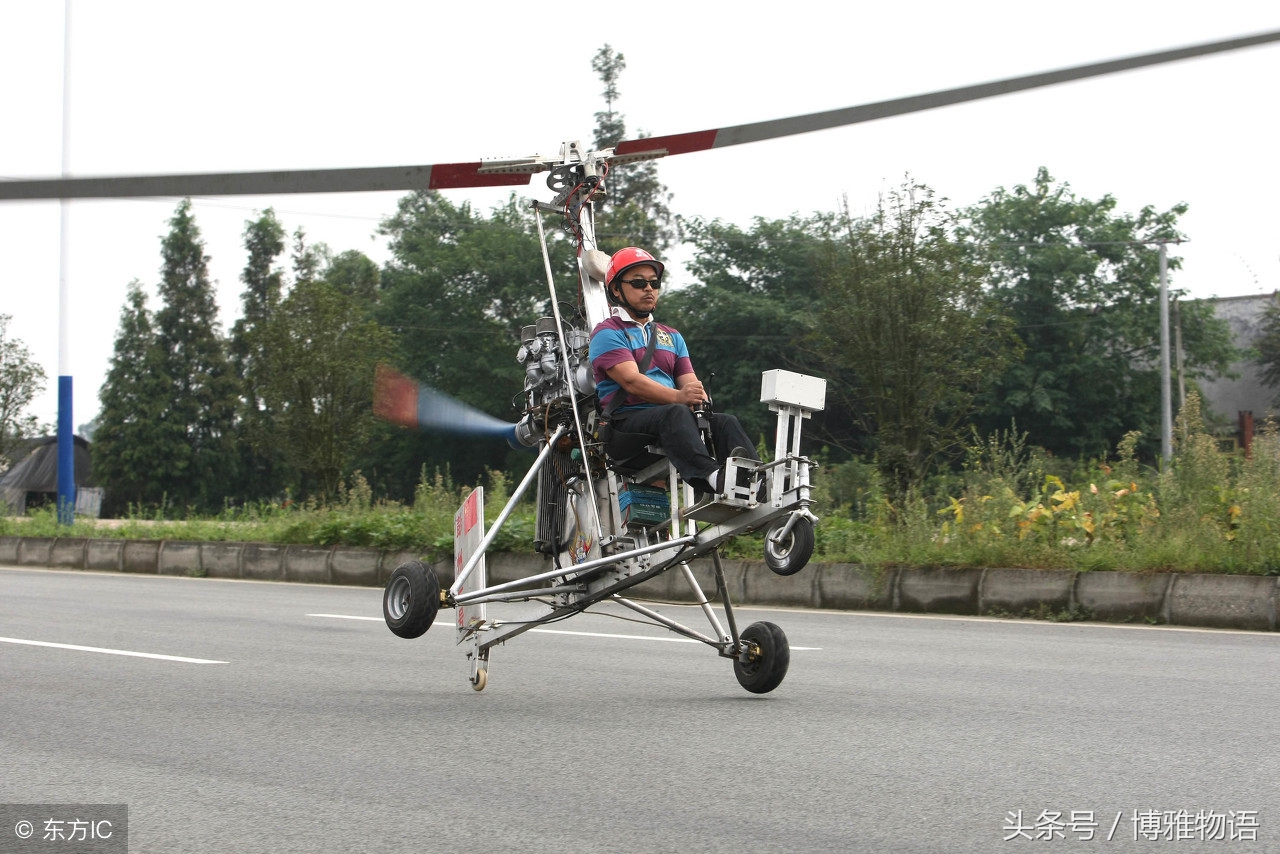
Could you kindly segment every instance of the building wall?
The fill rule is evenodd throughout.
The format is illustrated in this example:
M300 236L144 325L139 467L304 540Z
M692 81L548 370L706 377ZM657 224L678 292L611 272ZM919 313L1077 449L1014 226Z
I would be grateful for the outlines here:
M1276 403L1277 390L1262 384L1262 368L1247 358L1232 365L1232 371L1239 374L1239 379L1220 379L1199 382L1207 407L1218 415L1226 417L1234 425L1240 411L1252 412L1256 421L1260 423L1270 413L1280 411ZM1251 348L1262 334L1263 313L1267 305L1276 299L1276 295L1266 294L1211 299L1216 315L1229 323L1234 345L1239 348Z

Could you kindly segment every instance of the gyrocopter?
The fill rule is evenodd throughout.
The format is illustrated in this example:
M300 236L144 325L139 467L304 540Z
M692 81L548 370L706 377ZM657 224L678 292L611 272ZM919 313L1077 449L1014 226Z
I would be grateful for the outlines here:
M586 151L578 142L563 143L557 156L428 165L199 174L0 180L0 201L20 200L428 190L525 185L535 173L547 172L552 202L534 202L553 313L524 328L516 356L525 369L521 417L513 426L493 419L481 423L538 452L532 467L486 530L483 489L472 491L455 516L454 580L444 589L432 568L414 560L395 569L383 593L384 618L392 631L402 638L418 638L432 626L442 606L456 610L456 638L469 660L471 686L485 688L492 649L540 624L568 617L605 602L707 646L732 662L738 680L749 692L768 693L784 680L790 659L783 630L765 621L739 630L716 550L730 538L763 530L765 561L772 571L786 576L803 569L815 546L810 478L815 464L800 453L801 423L824 405L825 385L822 379L776 370L762 376L761 401L778 414L772 458L723 454L720 488L698 495L658 445L640 443L628 448L602 441L603 414L598 408L588 353L591 331L611 313L604 283L610 259L595 247L593 207L604 196L609 169L634 162L807 133L1280 41L1280 30L823 112L697 132L628 140L601 151ZM548 568L520 580L489 584L484 556L517 503L532 488L536 489L537 521L535 548L547 557ZM381 415L414 426L432 409L462 424L488 418L404 377L386 371L377 379ZM683 575L711 628L701 631L690 628L623 594L667 571ZM577 242L576 304L562 317L541 216L555 216ZM705 555L711 557L716 588L710 598L700 586L688 562ZM498 610L521 608L515 619L501 619Z
M486 687L492 650L531 628L571 616L599 603L614 603L639 619L702 642L732 662L739 682L750 692L767 693L781 684L789 665L789 647L781 627L761 621L739 630L716 550L729 539L754 531L765 530L764 558L772 572L790 576L805 567L815 547L810 475L816 463L800 454L802 422L825 405L825 380L780 370L763 374L761 401L778 414L774 453L766 462L746 454L723 458L719 489L699 495L652 437L634 433L632 441L604 440L608 414L600 409L588 357L591 332L614 312L605 295L609 256L595 248L593 213L612 159L637 160L614 149L587 152L577 143L565 143L555 161L536 158L487 164L480 172L546 169L555 197L551 203L534 202L553 314L525 327L516 357L525 370L522 417L509 430L516 443L539 450L536 460L487 531L482 487L470 493L455 517L454 579L443 589L433 567L415 560L394 569L384 591L383 610L387 626L401 638L418 638L432 626L441 607L456 610L456 635L470 662L470 682L477 691ZM536 483L536 549L548 557L548 569L525 578L493 585L486 578L485 554L516 505ZM386 370L380 374L376 396L379 415L408 426L479 417L431 390ZM629 589L670 570L682 574L710 625L706 632L690 628L624 595ZM558 216L577 243L577 301L572 314L562 316L542 219L543 214ZM688 564L706 554L712 559L723 622ZM536 602L539 613L503 619L496 612ZM709 433L712 421L704 417L698 425Z

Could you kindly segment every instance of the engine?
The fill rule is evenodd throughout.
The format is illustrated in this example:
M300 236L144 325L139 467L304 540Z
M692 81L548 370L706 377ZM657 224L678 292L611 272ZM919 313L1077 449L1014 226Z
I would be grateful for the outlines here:
M516 355L517 360L525 369L525 415L515 427L516 439L527 447L535 446L546 434L547 425L556 423L560 414L572 419L571 405L575 397L581 402L594 396L595 387L588 356L589 332L574 326L566 326L564 337L566 346L562 346L555 317L543 317L534 325L522 329L522 343Z

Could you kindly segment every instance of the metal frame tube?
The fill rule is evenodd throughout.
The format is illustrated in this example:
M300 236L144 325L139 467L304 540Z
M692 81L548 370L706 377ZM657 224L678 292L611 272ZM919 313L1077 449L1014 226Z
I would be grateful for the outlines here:
M567 428L561 424L550 438L532 467L521 482L498 517L483 538L476 551L469 560L451 586L449 591L451 595L455 595L473 571L483 557L487 549L540 469L549 457L558 439L563 435Z
M681 570L694 593L695 598L722 642L731 640L730 636L725 633L724 629L704 593L698 584L687 562L682 562L680 566Z
M719 549L715 549L711 553L717 584L717 589L720 594L730 631L730 638L736 648L740 641L740 637L725 581L720 559Z
M569 567L564 567L457 596L456 588L458 581L450 590L456 604L465 604L478 601L482 597L517 588L524 585L566 576L571 573L581 572L616 563L629 558L660 551L664 549L691 544L697 539L691 536L673 540L665 541L622 553L608 556Z
M581 593L586 591L585 585L561 585L563 586L526 591L519 591L508 593L492 594L485 602L513 602L524 601L538 597L569 593ZM503 621L493 620L489 622L494 626L505 625L520 621Z
M597 498L592 481L589 462L586 456L586 438L579 411L573 373L570 364L568 343L565 337L563 323L559 309L553 274L540 212L535 208L535 216L549 289L551 305L557 328L557 336L560 343L565 382L573 413L579 446L583 454L583 462L586 473L585 479L597 533L602 531Z
M668 618L653 610L617 595L609 598L679 634L715 647L721 647L726 643L722 640L715 640L706 635L686 627Z

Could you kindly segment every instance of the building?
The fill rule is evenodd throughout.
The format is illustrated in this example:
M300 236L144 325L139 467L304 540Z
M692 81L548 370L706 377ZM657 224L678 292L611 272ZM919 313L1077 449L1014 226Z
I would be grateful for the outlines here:
M56 435L31 440L19 451L14 454L15 462L0 478L0 500L5 504L9 515L24 516L29 507L43 505L56 505L58 464ZM75 479L77 489L76 514L97 517L103 492L93 486L91 473L90 444L84 437L74 436Z
M1268 386L1262 380L1263 369L1247 355L1232 366L1232 372L1240 375L1235 379L1222 378L1198 381L1207 410L1227 419L1234 428L1234 438L1239 447L1248 448L1251 443L1254 423L1260 424L1268 415L1280 413L1277 401L1279 390ZM1250 352L1262 335L1265 309L1277 299L1276 293L1209 299L1218 317L1226 320L1230 326L1233 345Z

